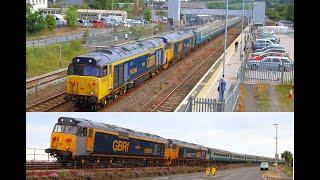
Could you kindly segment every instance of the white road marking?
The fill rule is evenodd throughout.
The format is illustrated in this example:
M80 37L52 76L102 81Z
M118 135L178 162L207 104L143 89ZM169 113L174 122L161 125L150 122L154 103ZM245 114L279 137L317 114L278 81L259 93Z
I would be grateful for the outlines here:
M165 179L169 179L169 177L162 177L158 178L151 179L154 180L158 180Z

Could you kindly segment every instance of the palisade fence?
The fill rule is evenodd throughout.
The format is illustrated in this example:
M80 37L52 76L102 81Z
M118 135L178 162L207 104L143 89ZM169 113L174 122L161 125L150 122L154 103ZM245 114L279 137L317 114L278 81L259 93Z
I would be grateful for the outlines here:
M189 97L187 105L185 109L185 112L233 112L235 109L239 95L240 87L243 81L243 76L245 68L244 67L246 63L246 61L242 61L242 62L239 69L237 73L237 79L236 83L234 87L224 100L221 101L217 99L211 99L203 98Z
M51 157L48 152L47 154L45 151L45 149L31 148L26 148L26 161L29 162L52 162L56 161L56 159Z

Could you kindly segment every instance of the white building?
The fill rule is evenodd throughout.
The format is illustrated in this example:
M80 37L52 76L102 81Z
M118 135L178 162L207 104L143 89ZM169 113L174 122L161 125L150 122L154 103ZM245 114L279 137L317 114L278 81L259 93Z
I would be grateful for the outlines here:
M48 6L48 0L27 0L27 2L29 2L33 5L33 9L37 11L39 8L47 8Z

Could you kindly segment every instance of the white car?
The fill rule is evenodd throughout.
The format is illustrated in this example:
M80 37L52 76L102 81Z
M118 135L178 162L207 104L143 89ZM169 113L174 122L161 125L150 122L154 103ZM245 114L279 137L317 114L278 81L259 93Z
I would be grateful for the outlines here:
M268 170L269 166L268 162L261 162L260 169L261 170Z

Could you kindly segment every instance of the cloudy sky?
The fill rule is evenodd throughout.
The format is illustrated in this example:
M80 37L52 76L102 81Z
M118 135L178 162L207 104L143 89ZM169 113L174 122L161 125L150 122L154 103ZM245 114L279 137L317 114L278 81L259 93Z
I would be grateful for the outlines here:
M84 118L95 121L102 122L149 133L158 135L167 138L172 138L185 141L203 145L209 147L243 153L270 157L274 157L275 151L275 127L272 123L278 123L278 149L279 153L288 150L294 153L294 137L293 122L294 118L293 113L282 113L278 112L274 113L109 113L111 112L103 113L102 112L96 113L60 113L27 113L26 126L26 146L29 148L42 148L44 149L49 147L50 135L54 126L59 116Z

